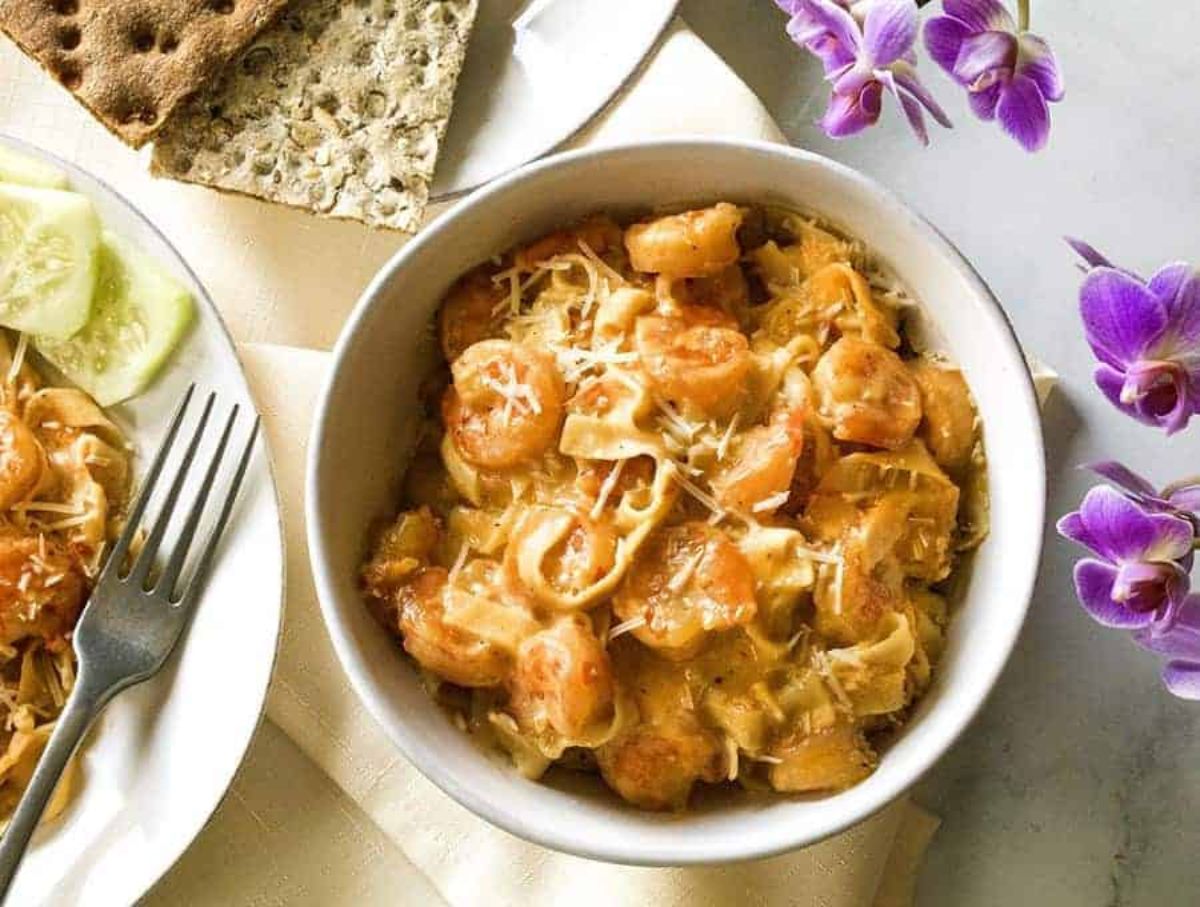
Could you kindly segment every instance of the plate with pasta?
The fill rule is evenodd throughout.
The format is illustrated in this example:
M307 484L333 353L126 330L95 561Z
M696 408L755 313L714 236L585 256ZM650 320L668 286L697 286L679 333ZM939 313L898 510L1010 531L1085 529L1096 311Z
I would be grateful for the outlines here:
M0 824L15 808L76 679L72 633L143 472L184 390L192 383L252 412L253 403L228 336L204 290L164 238L114 191L79 169L14 140L0 138L0 393L0 775ZM267 458L258 454L251 462L244 491L191 628L161 675L118 696L107 708L64 774L9 893L15 903L132 904L169 868L200 830L224 794L259 722L276 647L282 606L282 552L277 506Z
M952 338L899 261L822 207L823 198L734 188L688 201L619 198L599 207L574 198L570 218L537 213L521 241L469 260L430 301L420 373L412 376L390 487L362 525L350 583L392 671L415 678L430 717L539 802L565 794L610 835L612 816L642 835L762 815L827 816L877 793L943 692L961 617L978 593L978 565L991 550L996 479L984 391L957 359ZM606 853L575 837L577 852L634 862L691 862L697 856L660 839L640 853L614 838ZM562 846L562 838L540 829L533 837Z

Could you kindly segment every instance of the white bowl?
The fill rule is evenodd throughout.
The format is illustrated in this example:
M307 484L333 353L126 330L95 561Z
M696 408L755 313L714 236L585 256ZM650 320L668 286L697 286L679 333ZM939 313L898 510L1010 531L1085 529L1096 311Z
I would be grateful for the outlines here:
M1042 546L1045 476L1039 413L1026 364L1002 309L977 274L938 231L873 181L825 158L777 145L705 140L676 140L560 155L529 166L470 196L426 229L387 264L362 295L336 347L334 369L317 413L308 467L307 524L313 568L324 615L338 655L356 691L401 752L432 781L474 813L523 838L586 857L642 865L714 863L767 856L816 842L868 817L904 792L951 746L987 697L1016 640L1028 606ZM780 204L809 211L866 242L925 306L968 379L980 410L990 462L992 521L990 536L978 552L935 683L869 779L841 794L810 798L735 794L705 796L685 815L649 814L624 804L606 788L563 774L549 783L524 780L500 758L487 755L431 702L394 640L372 619L360 597L356 578L370 521L393 513L416 418L417 387L431 360L428 324L446 288L464 271L497 253L588 213L719 200Z

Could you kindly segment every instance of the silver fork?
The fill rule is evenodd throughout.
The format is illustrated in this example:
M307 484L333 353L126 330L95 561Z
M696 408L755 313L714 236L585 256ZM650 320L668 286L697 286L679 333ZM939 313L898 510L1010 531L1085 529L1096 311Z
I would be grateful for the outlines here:
M0 843L0 899L5 898L30 839L62 773L80 741L98 714L117 693L156 674L171 654L193 612L249 462L260 426L256 417L213 526L199 553L196 569L178 596L175 592L237 420L239 407L233 405L191 508L160 575L151 578L151 570L208 424L217 397L209 394L179 468L134 564L126 575L120 575L141 524L145 511L194 395L194 385L188 388L173 417L165 438L155 456L123 532L111 552L73 634L79 667L76 682L27 788Z

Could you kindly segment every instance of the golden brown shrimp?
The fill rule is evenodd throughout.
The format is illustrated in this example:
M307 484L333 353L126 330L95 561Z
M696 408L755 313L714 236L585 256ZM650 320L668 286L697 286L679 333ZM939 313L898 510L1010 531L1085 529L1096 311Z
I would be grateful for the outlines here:
M78 618L86 593L85 577L79 565L53 537L4 534L0 536L0 644L7 646L29 637L42 638L50 649L56 650L68 644L66 638Z
M639 619L645 622L631 631L639 641L670 659L689 659L701 649L710 634L749 623L757 612L753 573L744 556L727 536L706 524L695 522L671 527L649 538L637 561L613 599L613 613L623 621Z
M738 405L752 362L748 341L731 318L718 310L702 307L687 307L680 316L645 316L638 318L635 328L635 348L640 357L643 370L658 393L688 412L717 416L728 414Z
M920 391L904 363L895 353L878 344L843 336L822 356L813 372L813 380L818 396L820 413L830 425L835 439L895 450L911 439L922 417Z
M819 633L838 644L850 645L871 635L885 615L904 606L903 574L896 558L896 547L908 529L909 503L896 496L885 496L872 508L842 530L839 539L841 563L825 570L814 594L815 613L814 624ZM807 514L820 528L822 500L815 499Z
M940 366L926 359L910 364L910 371L921 393L923 417L919 432L937 463L944 468L953 471L966 467L975 446L975 427L976 415L969 389L960 371Z
M802 408L775 416L767 425L753 427L743 435L730 457L730 464L718 471L710 482L717 501L725 507L744 514L772 512L786 503L785 493L791 492L798 462L804 447L804 421Z
M543 350L527 347L504 340L485 340L470 347L452 364L453 383L443 400L443 417L452 441L465 460L482 469L506 469L537 458L555 441L565 406L565 386L553 357Z
M426 567L417 571L409 582L401 586L395 596L399 611L398 622L405 650L424 668L453 683L467 687L488 687L501 685L508 677L513 667L510 655L481 636L461 628L448 625L445 620L447 596L469 594L449 586L447 571L440 567Z
M594 253L601 254L620 246L623 234L621 228L609 217L598 215L589 218L568 229L556 231L541 238L517 251L514 258L514 265L523 271L530 271L539 264L557 255L581 252L580 243L586 244Z
M641 272L660 273L679 278L712 276L736 263L742 253L736 235L744 215L742 209L727 203L720 203L709 208L689 211L630 226L625 232L625 243L633 268Z
M673 720L652 724L642 724L610 743L597 749L596 754L602 776L608 785L627 801L645 809L660 810L683 808L695 783L701 780L714 783L725 779L727 774L726 757L714 734L704 729L692 715L684 713Z
M509 587L519 592L530 592L542 605L558 609L571 609L589 606L606 589L596 589L596 584L609 575L615 565L617 538L611 523L604 519L594 520L588 515L558 508L540 507L528 511L515 527L505 550L504 577Z
M793 792L836 791L853 786L871 773L875 759L870 747L860 732L851 725L845 723L808 734L798 730L774 745L770 754L781 761L771 767L768 778L776 791Z
M384 529L375 544L371 558L363 567L362 575L365 592L378 599L385 600L404 582L429 561L440 537L440 526L429 507L421 507L400 514L395 521Z
M510 695L509 708L521 726L537 732L548 727L565 739L578 741L590 730L610 720L614 712L615 684L611 662L603 645L596 636L587 617L573 614L529 638L520 647L509 686Z
M447 361L452 363L469 347L481 341L499 336L501 332L501 320L497 308L506 295L506 287L496 285L484 269L476 269L459 280L446 295L439 310L438 321L441 347Z
M26 423L9 409L0 408L0 509L6 509L30 496L38 486L46 467L46 455L40 443Z

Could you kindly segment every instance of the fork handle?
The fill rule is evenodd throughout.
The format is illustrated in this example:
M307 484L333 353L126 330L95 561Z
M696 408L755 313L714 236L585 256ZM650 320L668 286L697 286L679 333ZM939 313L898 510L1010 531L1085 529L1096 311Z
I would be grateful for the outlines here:
M82 671L39 760L33 775L0 841L0 901L4 901L31 838L64 770L82 738L103 706L104 700L100 691L93 688Z

